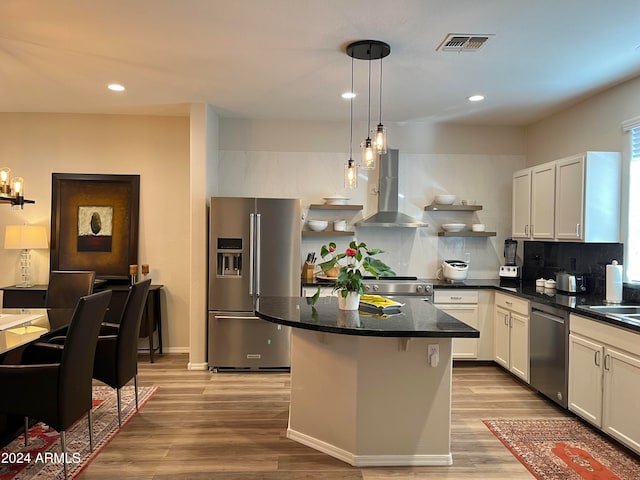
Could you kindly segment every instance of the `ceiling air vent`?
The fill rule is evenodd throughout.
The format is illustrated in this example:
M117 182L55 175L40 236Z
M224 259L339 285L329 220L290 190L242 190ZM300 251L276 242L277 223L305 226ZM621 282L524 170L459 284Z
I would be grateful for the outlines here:
M458 34L448 34L447 36L436 49L437 50L449 52L470 52L479 50L492 35L480 35Z

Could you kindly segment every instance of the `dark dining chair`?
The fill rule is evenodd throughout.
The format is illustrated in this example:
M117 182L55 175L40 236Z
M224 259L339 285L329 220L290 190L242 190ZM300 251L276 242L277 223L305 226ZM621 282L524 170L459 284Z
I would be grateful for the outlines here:
M28 358L30 364L12 365L0 365L0 383L3 387L4 394L0 396L0 412L8 414L21 415L25 417L25 447L28 441L28 433L29 417L43 422L59 432L63 456L66 458L66 430L87 412L88 418L90 448L93 452L92 419L92 381L93 367L98 336L112 293L108 290L82 297L78 301L69 325L64 344L37 343L28 347L23 360ZM52 359L52 352L56 352L60 362L50 363L42 359ZM66 462L64 462L64 473L66 479L67 471Z
M119 324L103 323L99 334L94 363L93 378L98 380L117 390L118 423L121 428L121 389L133 378L135 395L136 409L138 409L137 360L138 336L142 316L151 282L150 278L133 285L130 289Z
M55 270L50 272L49 277L49 283L47 289L45 304L46 308L74 308L80 297L92 294L95 280L95 271L65 271Z

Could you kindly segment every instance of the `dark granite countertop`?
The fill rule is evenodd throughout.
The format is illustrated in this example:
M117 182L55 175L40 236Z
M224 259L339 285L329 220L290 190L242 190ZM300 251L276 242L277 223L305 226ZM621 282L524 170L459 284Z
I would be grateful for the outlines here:
M403 304L401 313L387 316L377 316L361 311L343 311L338 309L336 297L320 297L314 307L310 303L310 299L302 297L260 297L256 307L256 315L265 320L293 327L324 332L359 336L400 337L479 338L479 331L439 310L435 306L419 297L390 297Z
M632 321L626 321L586 308L595 305L605 305L605 299L602 295L584 294L569 295L557 292L551 295L536 291L536 287L533 283L529 285L508 286L502 285L499 279L468 279L461 283L451 283L436 279L424 279L425 283L432 283L434 289L492 289L517 296L530 301L550 305L564 310L640 333L640 324ZM317 282L303 283L304 286L331 286L332 282L318 281Z
M521 284L517 286L507 286L501 285L499 280L493 279L471 279L461 283L452 284L437 280L433 281L434 289L445 288L475 289L490 288L517 296L534 303L540 303L552 306L577 314L627 329L640 333L640 324L633 321L627 321L587 308L591 306L605 304L605 298L601 295L585 293L572 295L556 292L552 294L537 291L534 284Z

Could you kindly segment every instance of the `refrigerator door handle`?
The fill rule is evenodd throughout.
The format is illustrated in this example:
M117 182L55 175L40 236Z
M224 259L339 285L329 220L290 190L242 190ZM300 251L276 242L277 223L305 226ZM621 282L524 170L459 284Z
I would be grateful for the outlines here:
M256 216L256 261L255 266L256 270L255 272L256 294L260 296L260 280L261 250L261 214L258 213Z
M249 250L249 295L253 297L254 272L254 264L255 266L254 257L254 241L255 231L254 226L255 222L253 213L250 213L250 227Z

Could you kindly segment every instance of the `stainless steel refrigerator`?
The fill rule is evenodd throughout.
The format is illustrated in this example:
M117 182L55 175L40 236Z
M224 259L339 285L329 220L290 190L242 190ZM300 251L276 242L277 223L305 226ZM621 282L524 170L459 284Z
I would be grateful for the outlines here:
M300 281L301 201L296 199L277 199L222 197L212 197L210 204L209 245L208 336L208 365L211 370L218 371L227 369L250 370L263 370L286 369L290 367L290 328L259 319L254 314L254 307L259 296L300 296Z

